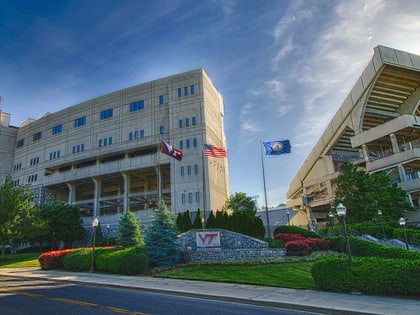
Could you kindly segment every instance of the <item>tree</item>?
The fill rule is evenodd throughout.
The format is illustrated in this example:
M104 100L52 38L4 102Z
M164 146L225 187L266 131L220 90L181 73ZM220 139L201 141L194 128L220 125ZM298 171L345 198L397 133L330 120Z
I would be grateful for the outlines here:
M131 212L127 210L122 216L118 222L118 239L120 244L127 247L131 246L140 247L144 246L144 239L140 227L140 223L136 216Z
M192 223L191 214L189 210L186 210L183 214L183 232L185 232L191 230L193 227Z
M86 235L86 230L83 226L83 220L79 208L75 206L67 204L61 201L55 201L53 202L41 205L40 215L47 224L48 226L48 232L45 236L47 240L53 239L53 244L57 241L64 241L64 246L66 247L71 246L73 242L84 239ZM55 248L55 244L51 245Z
M201 214L200 209L198 209L192 226L195 229L202 229L203 227L203 223Z
M151 266L162 267L169 267L178 264L180 260L180 254L179 247L177 243L177 237L178 231L175 223L173 214L168 209L164 201L161 199L157 210L155 210L155 214L151 225L148 229L145 237L146 243L145 248L150 260Z
M35 209L31 201L33 193L29 191L28 186L15 186L10 176L7 176L3 185L0 186L0 245L2 246L1 257L5 258L5 248L7 244L12 244L23 241L29 238L30 231L29 229L31 225L30 222L33 216Z
M377 210L382 210L384 220L392 221L396 222L403 215L405 210L413 210L412 206L407 201L407 197L406 192L395 184L391 182L390 178L383 172L370 174L362 170L359 170L357 166L350 163L344 163L340 169L340 174L337 181L336 203L341 202L347 207L346 221L350 223L356 223L366 221L370 221L377 216Z
M242 212L252 217L255 216L255 215L257 211L257 207L255 201L244 193L242 192L236 192L235 195L231 195L226 201L224 207L223 205L223 210L227 211L230 210L234 213L237 213Z

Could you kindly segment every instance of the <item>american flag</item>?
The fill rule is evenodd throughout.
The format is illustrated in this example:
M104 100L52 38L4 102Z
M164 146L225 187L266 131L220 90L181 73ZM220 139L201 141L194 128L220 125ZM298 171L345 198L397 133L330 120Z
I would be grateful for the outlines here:
M218 147L214 145L204 144L204 152L206 156L209 156L219 158L227 157L227 153L225 149Z

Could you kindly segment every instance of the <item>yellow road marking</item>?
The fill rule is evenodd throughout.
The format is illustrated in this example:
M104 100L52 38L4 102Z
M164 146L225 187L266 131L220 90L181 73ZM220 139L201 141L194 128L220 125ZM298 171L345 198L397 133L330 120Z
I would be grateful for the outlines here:
M9 289L5 288L0 288L0 293L11 293L18 294L31 297L39 298L43 298L49 300L65 303L78 305L86 307L91 307L104 308L113 312L122 314L139 315L151 315L147 313L138 312L135 312L123 309L108 306L103 306L98 304L69 299L63 298L59 298L49 297L45 295L38 294L27 292L16 290Z

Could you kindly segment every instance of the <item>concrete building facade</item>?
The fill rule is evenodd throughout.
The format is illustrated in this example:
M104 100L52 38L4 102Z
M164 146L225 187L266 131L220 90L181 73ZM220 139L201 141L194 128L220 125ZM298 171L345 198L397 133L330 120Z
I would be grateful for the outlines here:
M300 226L304 222L311 227L323 227L328 219L328 214L335 196L339 168L343 162L351 162L371 173L385 171L393 181L406 191L409 201L416 209L420 209L420 56L382 46L376 46L373 57L352 89L290 184L287 194L287 205L298 211L293 223ZM407 214L409 222L420 221L419 211Z
M204 70L199 69L127 88L74 105L54 113L48 113L36 120L27 120L18 129L2 125L1 134L2 152L11 162L8 170L16 185L29 184L35 193L35 203L42 203L54 200L60 200L79 207L87 223L98 216L102 224L106 223L115 224L122 213L128 210L133 211L141 221L146 221L150 219L160 197L173 212L218 210L222 207L226 199L230 195L228 163L226 158L213 158L203 155L203 144L207 143L226 148L226 142L223 123L224 109L223 99ZM159 152L162 139L183 152L183 159L179 161ZM4 147L2 141L9 141Z

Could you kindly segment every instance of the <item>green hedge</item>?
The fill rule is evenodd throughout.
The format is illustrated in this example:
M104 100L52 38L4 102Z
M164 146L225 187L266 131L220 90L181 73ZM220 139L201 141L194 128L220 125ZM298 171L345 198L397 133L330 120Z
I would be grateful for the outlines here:
M419 296L420 292L420 259L386 259L373 257L357 258L353 259L353 266L350 267L347 258L333 257L327 257L313 263L311 271L316 287L321 290L340 292L349 292L356 290L368 294L393 294L413 296Z
M149 265L149 260L146 253L145 253L144 249L136 247L128 247L126 248L117 248L104 250L99 253L96 258L96 268L101 271L108 272L124 274L128 275L139 274L143 273L148 269Z
M410 251L400 248L396 248L373 243L355 238L350 237L349 240L352 256L365 257L393 258L412 259L420 259L420 252ZM344 253L346 253L345 241L343 237L331 237L327 239L333 243L332 250Z
M313 237L318 238L320 237L318 234L308 230L295 226L279 226L274 230L273 235L280 233L295 234L299 234L306 237Z
M123 248L97 248L95 251L95 270L103 272L107 272L131 275L143 273L148 270L149 264L149 260L145 252L142 248L132 247ZM64 269L72 271L86 271L90 270L92 259L92 249L87 249L83 248L81 249L77 249L67 255L64 259Z
M92 260L92 249L90 248L79 248L81 249L76 249L71 252L64 257L64 268L65 270L74 271L87 271L90 269Z

